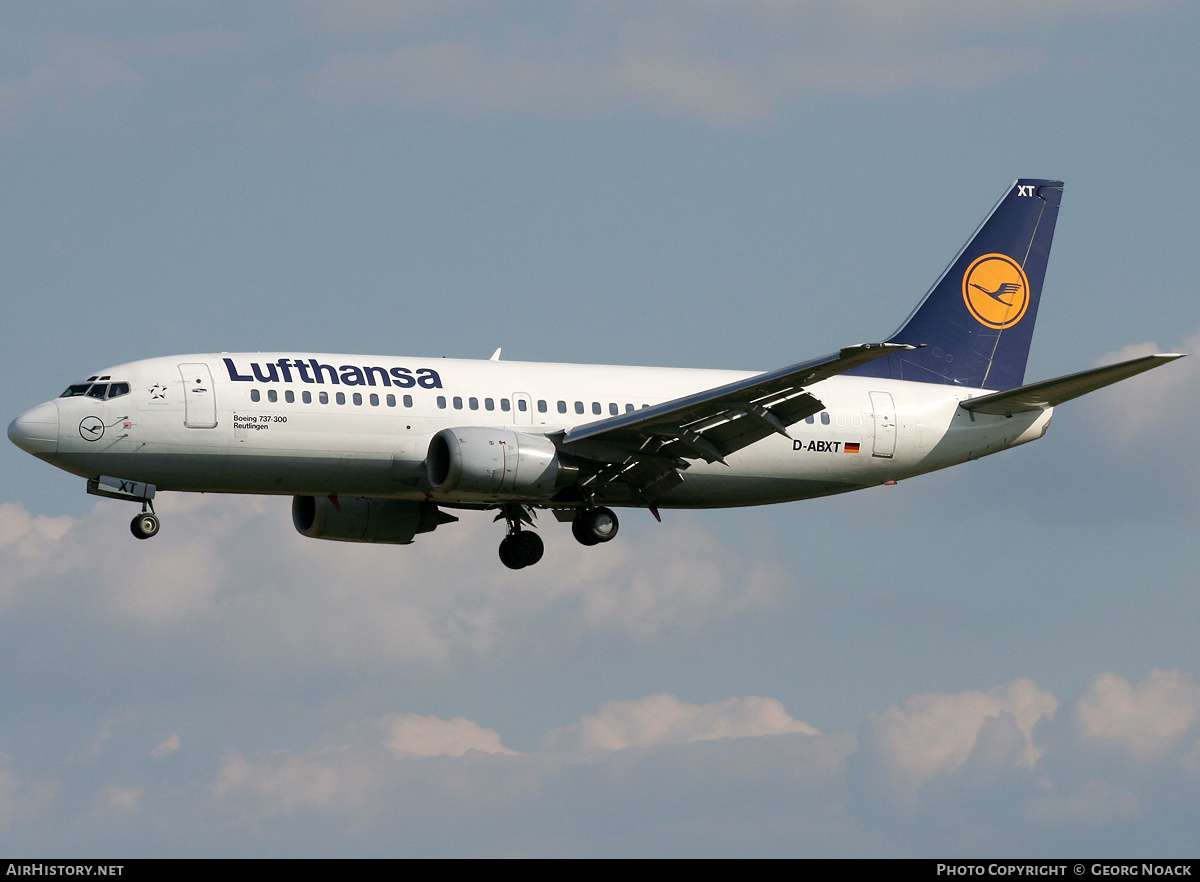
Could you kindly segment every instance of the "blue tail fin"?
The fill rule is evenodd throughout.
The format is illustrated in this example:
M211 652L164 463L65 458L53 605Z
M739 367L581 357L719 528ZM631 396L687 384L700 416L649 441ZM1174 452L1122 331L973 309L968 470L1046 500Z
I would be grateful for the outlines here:
M1005 390L1022 385L1063 186L1061 181L1020 179L1010 188L905 323L887 342L917 345L922 348L884 357L848 372L859 375Z

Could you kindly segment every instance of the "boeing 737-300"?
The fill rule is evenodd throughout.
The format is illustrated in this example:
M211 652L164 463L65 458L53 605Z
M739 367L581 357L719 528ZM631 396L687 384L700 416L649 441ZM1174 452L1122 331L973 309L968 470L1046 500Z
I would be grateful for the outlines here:
M294 527L305 536L343 541L408 544L419 534L456 520L450 510L494 509L507 525L499 556L510 569L529 566L542 558L543 542L532 528L535 509L550 510L586 547L610 541L617 533L616 507L659 509L746 506L806 499L884 484L978 458L1043 437L1055 405L1181 357L1160 353L1025 386L1024 374L1063 187L1057 180L1021 179L1013 184L900 329L887 339L763 373L519 362L463 360L299 353L211 354L153 358L102 369L13 420L7 434L20 448L87 481L88 493L141 503L131 531L144 540L160 531L152 501L159 490L292 495Z

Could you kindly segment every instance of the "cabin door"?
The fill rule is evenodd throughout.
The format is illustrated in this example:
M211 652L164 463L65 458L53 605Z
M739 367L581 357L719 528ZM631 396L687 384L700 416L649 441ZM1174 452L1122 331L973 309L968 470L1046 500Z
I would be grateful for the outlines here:
M192 364L180 364L179 368L183 381L185 408L185 426L192 428L212 428L217 426L215 396L211 374L207 364L196 363Z
M869 393L872 406L874 427L873 456L877 457L890 458L894 455L896 440L896 417L893 399L890 393L873 391Z

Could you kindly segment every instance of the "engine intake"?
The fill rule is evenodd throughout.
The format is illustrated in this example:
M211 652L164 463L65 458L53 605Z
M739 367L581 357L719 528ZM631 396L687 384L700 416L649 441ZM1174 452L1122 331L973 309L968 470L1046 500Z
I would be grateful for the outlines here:
M440 431L431 438L426 461L427 478L434 494L463 496L549 498L561 488L577 481L579 468L561 455L550 439L544 436L487 427L459 427Z
M457 518L439 510L434 503L362 497L339 498L336 504L328 497L294 496L292 508L293 523L299 533L308 537L340 541L391 544L410 544L416 534L431 531L441 524L457 521Z

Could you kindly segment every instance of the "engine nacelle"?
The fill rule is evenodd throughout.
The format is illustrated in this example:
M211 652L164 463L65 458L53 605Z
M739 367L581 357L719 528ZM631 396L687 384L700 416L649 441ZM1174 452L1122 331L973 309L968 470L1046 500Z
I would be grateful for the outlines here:
M552 441L545 436L488 427L459 427L440 431L431 438L426 461L427 477L433 493L493 497L550 498L561 488L577 481L578 467L565 460Z
M294 496L292 510L293 524L299 532L307 537L341 541L392 544L410 544L416 534L434 530L439 524L457 521L455 517L442 512L432 503L361 497L339 498L336 505L328 497Z

